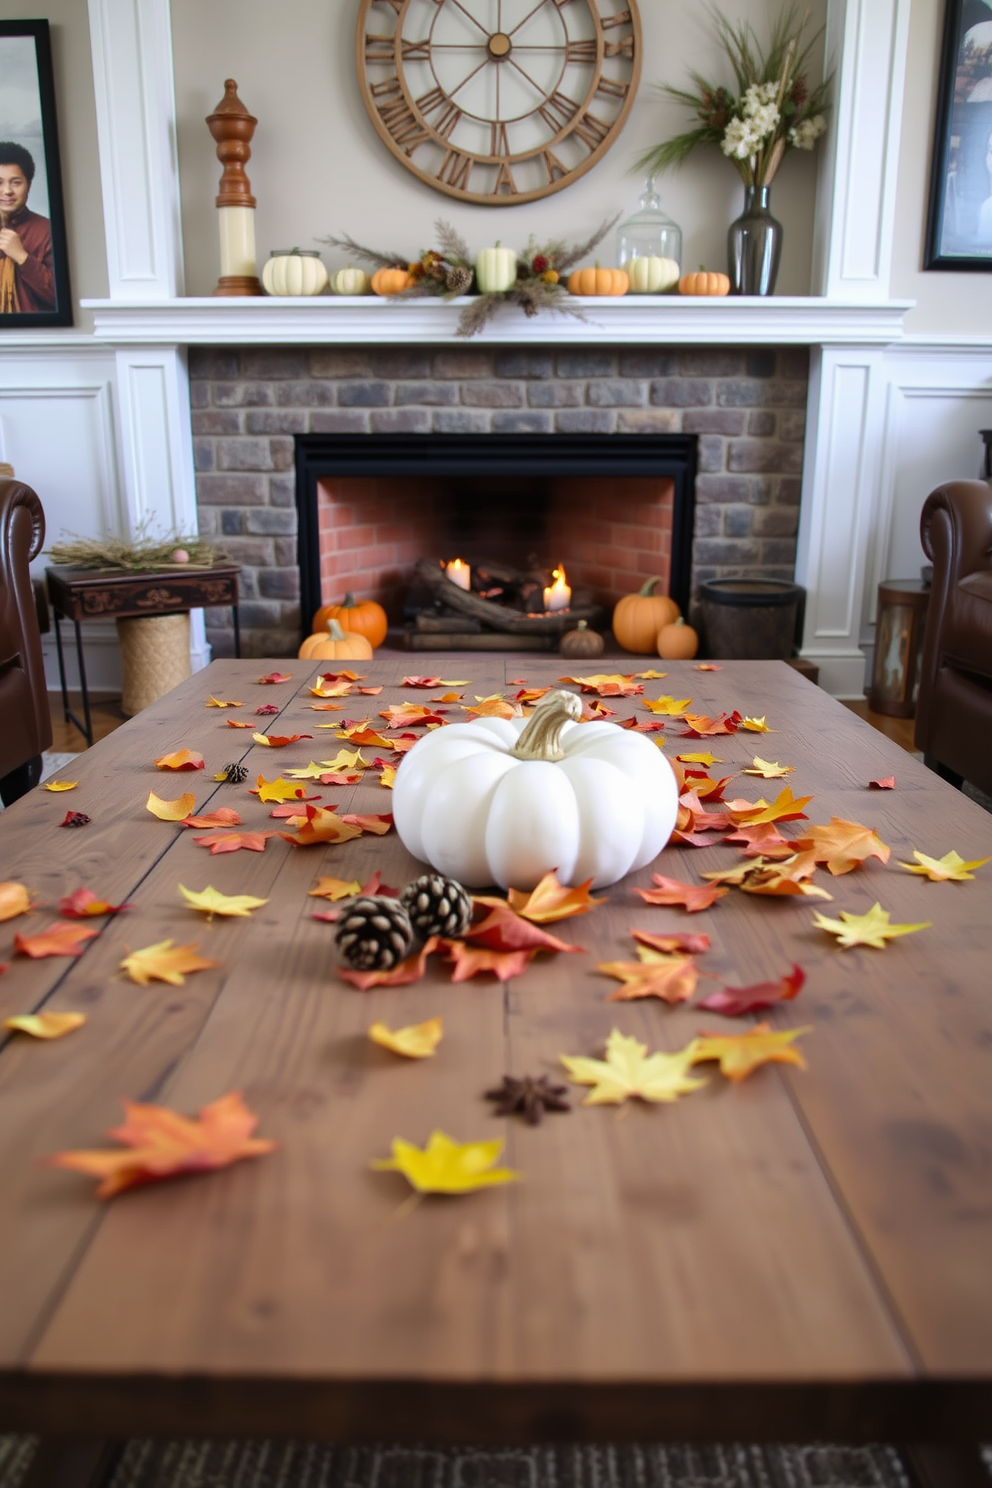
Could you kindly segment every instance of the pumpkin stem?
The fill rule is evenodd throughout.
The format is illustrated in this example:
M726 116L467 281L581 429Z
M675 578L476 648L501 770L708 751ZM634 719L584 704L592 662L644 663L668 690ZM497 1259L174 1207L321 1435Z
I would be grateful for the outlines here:
M566 756L559 740L565 722L578 720L582 713L582 703L576 694L563 690L556 690L549 693L540 701L514 747L510 752L513 757L524 760L559 761Z
M652 577L647 579L639 591L640 596L648 597L652 595L654 590L654 586L662 582L659 577Z
M353 595L349 590L346 594L340 608L345 609L355 607L355 600Z
M585 631L588 627L588 623L585 619L580 619L577 623L577 629L580 631Z
M336 618L333 618L327 622L327 628L330 638L335 641L344 641L348 638L345 632Z

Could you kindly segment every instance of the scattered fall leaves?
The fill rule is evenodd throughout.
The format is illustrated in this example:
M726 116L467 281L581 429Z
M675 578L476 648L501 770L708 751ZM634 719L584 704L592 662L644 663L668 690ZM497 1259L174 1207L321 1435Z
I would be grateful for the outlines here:
M419 1059L432 1056L443 1036L443 1021L441 1017L435 1017L418 1024L405 1026L391 1031L386 1024L380 1021L373 1023L368 1030L369 1040L405 1058Z
M423 1151L400 1137L392 1139L392 1158L371 1160L370 1166L375 1170L400 1171L416 1191L423 1193L461 1194L482 1188L516 1181L520 1175L516 1171L496 1166L505 1145L501 1139L460 1144L438 1129L431 1134Z
M697 715L685 714L683 720L687 726L682 735L684 737L705 737L732 734L736 732L742 721L740 713L735 709L731 714L721 714L714 718L707 715Z
M849 948L860 945L883 949L889 939L908 934L930 927L930 922L910 924L891 924L889 913L877 902L863 916L841 910L838 919L827 918L818 912L814 912L814 922L817 927L835 935L841 948Z
M806 837L795 840L793 844L797 849L811 852L816 862L824 864L832 875L837 876L846 874L857 868L867 857L874 857L886 863L890 856L890 848L881 841L873 829L832 816L829 826L812 825Z
M992 859L988 858L967 861L961 858L956 851L952 850L939 859L927 855L915 849L913 854L917 864L911 864L900 861L899 865L911 873L923 876L934 882L954 881L958 882L972 880L974 876L973 870L985 865Z
M271 830L243 833L232 832L216 834L212 836L195 838L196 843L208 848L215 855L245 850L260 852L265 850L267 839L279 834Z
M248 895L226 895L210 886L201 891L191 891L179 884L179 891L189 906L207 914L209 920L215 914L227 917L247 917L255 909L267 904L269 900Z
M730 890L714 884L691 885L655 873L652 878L655 887L651 889L634 888L646 904L665 905L684 907L688 913L696 913L711 907L718 899L725 896Z
M191 793L186 793L174 801L168 801L160 798L153 793L149 793L145 808L160 820L175 822L181 822L191 814L195 807L195 796Z
M665 955L693 955L703 953L710 949L711 942L709 936L703 933L680 933L658 934L634 929L631 933L637 944L654 953Z
M361 886L357 880L345 880L332 876L319 878L316 887L308 891L310 897L321 897L334 902L359 895L362 891Z
M498 951L516 951L528 949L562 952L578 952L581 948L564 942L515 912L508 903L498 900L488 902L489 914L471 926L464 937L466 941Z
M699 975L692 957L667 957L647 961L619 961L600 963L597 970L620 981L622 985L608 996L608 1001L625 1001L653 997L673 1005L690 1000L696 988Z
M284 802L305 797L306 787L280 778L269 781L259 774L256 787L252 789L252 794L257 794L261 802Z
M100 898L87 888L81 888L59 900L58 913L68 919L79 919L102 915L114 915L134 907L129 904L113 905Z
M253 733L254 743L274 748L281 748L304 739L310 739L313 735L305 734L294 734L286 736L267 736L257 731Z
M57 921L46 930L31 936L14 935L14 952L36 959L53 956L76 956L81 954L85 947L85 943L99 934L98 930L67 922Z
M183 946L174 945L171 939L166 940L129 953L120 963L120 967L136 984L145 985L154 980L161 981L176 986L184 985L186 974L219 966L218 961L205 958L198 955L196 943Z
M356 823L347 821L333 810L317 806L304 805L302 812L297 816L292 817L289 824L297 827L296 832L283 832L279 834L286 840L300 846L311 846L319 844L341 843L362 835L362 827Z
M573 888L562 885L558 880L556 872L552 869L529 893L510 888L508 892L508 901L512 909L522 917L536 923L547 923L588 913L596 906L605 902L604 898L597 899L590 896L591 878Z
M794 798L791 788L786 785L771 805L762 798L755 802L744 800L736 800L727 803L727 810L735 824L757 825L778 821L806 819L802 808L812 800L812 796Z
M453 965L451 979L452 983L462 983L484 973L492 973L502 984L522 974L538 952L536 947L513 950L499 950L468 944L463 941L447 940L440 942L447 958Z
M706 1082L691 1078L688 1073L692 1062L690 1055L693 1045L673 1055L660 1052L648 1055L646 1045L614 1028L606 1041L606 1060L601 1060L579 1056L560 1056L569 1078L575 1084L594 1086L582 1104L621 1104L633 1096L648 1102L671 1102L704 1086Z
M756 983L744 988L726 987L698 1002L695 1006L726 1016L739 1016L769 1007L781 1002L795 999L806 981L805 973L798 964L793 964L791 971L777 981Z
M202 755L195 751L188 749L183 749L165 755L153 761L156 767L162 770L189 771L204 769L204 761Z
M677 699L668 695L663 695L654 700L643 699L642 705L653 714L674 717L681 717L692 702L692 698Z
M40 1040L54 1040L62 1037L84 1025L87 1020L86 1015L75 1012L43 1012L36 1014L25 1014L8 1017L3 1023L3 1028L16 1032L21 1032Z
M810 1031L809 1027L773 1032L768 1024L760 1023L753 1029L738 1035L726 1035L704 1032L691 1043L687 1051L690 1064L718 1060L721 1073L731 1081L739 1081L747 1077L757 1068L766 1063L786 1063L805 1069L806 1063L800 1051L793 1046L796 1039Z
M242 825L242 819L236 810L226 807L221 807L212 812L197 816L188 816L182 819L181 825L186 828L206 830L214 828L224 828Z

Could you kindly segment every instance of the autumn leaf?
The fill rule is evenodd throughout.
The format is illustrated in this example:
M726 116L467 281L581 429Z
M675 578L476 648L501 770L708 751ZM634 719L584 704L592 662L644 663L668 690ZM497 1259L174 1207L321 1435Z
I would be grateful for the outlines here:
M739 1081L747 1077L757 1068L766 1063L786 1063L806 1070L807 1066L799 1050L793 1047L795 1039L810 1031L809 1027L773 1032L768 1024L762 1023L745 1033L733 1036L703 1032L688 1048L691 1064L712 1060L718 1061L721 1073L731 1081Z
M131 1187L187 1173L210 1171L226 1167L243 1158L259 1156L273 1151L277 1143L252 1137L258 1122L235 1091L202 1108L197 1119L186 1118L162 1106L124 1101L125 1123L107 1133L128 1150L98 1149L59 1152L47 1159L49 1164L95 1176L102 1180L96 1192L98 1198L109 1198Z
M113 905L99 898L88 888L81 888L59 900L58 913L68 919L81 919L105 914L112 915L133 908L131 904Z
M428 701L434 704L450 704L460 702L464 699L464 694L458 692L450 691L430 698Z
M291 819L291 823L300 822L295 833L284 832L279 834L286 840L302 846L310 846L322 843L341 843L362 835L362 828L339 817L335 811L320 807L306 806L300 816Z
M531 688L523 687L514 696L514 701L523 704L532 704L538 701L553 689L549 687L543 687Z
M934 882L953 881L968 881L974 878L973 870L985 865L992 859L988 858L967 861L962 859L953 849L938 860L921 852L914 850L913 856L917 860L915 865L899 861L899 865L914 874L921 875Z
M364 770L368 767L368 763L362 755L360 749L351 750L341 749L333 759L320 762L323 768L329 771L339 771ZM390 741L389 747L396 747L394 741Z
M699 912L710 907L720 898L725 896L730 890L716 885L691 885L657 874L653 874L654 889L634 888L647 904L681 906L691 913Z
M308 734L294 734L287 736L267 736L257 731L252 734L254 742L271 748L281 748L304 739L313 738Z
M584 692L597 692L602 696L636 696L643 695L643 684L634 680L632 674L596 674L586 677L564 677L558 679L559 683L571 683L580 686Z
M704 953L710 949L711 944L709 936L703 933L693 934L678 933L656 934L635 929L631 933L636 943L651 951L667 955L692 955Z
M453 963L452 983L461 983L483 973L492 973L502 983L522 974L537 953L537 947L514 950L497 950L482 946L469 945L462 941L445 940L440 943L448 961Z
M498 901L489 906L489 915L470 927L464 938L468 942L494 950L511 951L530 949L563 952L579 952L582 948L563 942L516 913L506 902Z
M213 855L235 852L242 849L257 852L264 852L267 839L279 834L270 830L245 833L223 833L208 837L198 837L194 839L197 844L207 847Z
M683 732L682 737L707 737L717 735L728 735L736 732L741 722L741 715L735 710L730 714L721 714L715 718L704 715L696 715L686 714L683 721L688 725Z
M510 719L522 716L522 708L520 704L509 701L499 695L477 699L477 706L460 705L463 711L476 717L496 717L504 719Z
M706 768L710 768L715 764L725 762L709 753L684 753L676 755L676 759L680 762L688 764L700 764Z
M582 716L584 720L591 719L605 718L616 716L616 710L609 707L597 697L590 702L584 704Z
M15 952L35 959L53 956L76 956L81 954L87 941L97 936L100 931L75 924L58 921L44 931L28 937L15 933L14 942Z
M245 721L241 720L228 719L225 726L236 729L254 729L256 726L249 720Z
M637 678L643 680L658 680L666 678L669 674L666 672L662 672L652 668L646 671L638 672L633 675Z
M648 1056L646 1045L614 1028L606 1042L606 1061L578 1056L559 1056L572 1083L594 1087L582 1104L620 1104L633 1096L653 1103L676 1101L680 1096L704 1087L706 1082L688 1077L691 1045L675 1054L657 1052Z
M254 710L256 716L265 716L278 715L280 711L279 706L274 704L262 704Z
M740 728L747 731L760 733L771 732L775 732L766 723L765 715L759 718L746 716L740 722Z
M394 820L392 813L350 813L340 815L340 821L349 825L357 826L361 831L376 835L385 835L392 829Z
M894 789L896 784L895 776L891 776L868 781L867 789L885 790Z
M396 768L392 766L385 766L380 773L379 780L382 787L390 790L394 788L396 773Z
M368 1030L369 1039L380 1046L406 1058L420 1059L432 1056L443 1036L443 1021L441 1017L435 1017L418 1024L405 1026L391 1031L386 1024L380 1021L373 1023Z
M383 691L383 685L374 686L357 687L356 692L362 695L377 696Z
M794 767L782 765L776 762L769 762L755 755L751 767L747 767L743 770L743 774L754 775L769 779L782 777L792 772Z
M810 851L816 862L824 864L832 875L837 876L849 873L869 857L874 857L886 863L890 856L890 848L878 838L875 831L860 824L832 816L829 826L814 825L809 828L809 835L794 841L794 848Z
M805 814L802 809L813 797L794 797L790 787L784 787L774 802L770 804L761 798L755 803L744 800L736 800L727 803L727 810L735 824L757 825L782 820L805 819Z
M221 700L211 695L205 706L209 708L215 708L222 709L230 707L238 708L244 706L243 701L229 700Z
M57 825L61 828L79 828L91 823L92 819L89 815L80 812L72 811L68 811L64 819Z
M592 877L574 888L565 887L557 880L557 873L553 870L544 876L535 888L529 893L510 888L508 892L508 902L515 912L526 919L539 923L547 923L588 913L596 906L605 902L605 898L592 898L589 893Z
M335 877L319 877L316 887L308 891L309 897L319 897L327 899L333 902L356 896L363 892L362 887L356 879L348 881Z
M179 822L188 817L195 807L195 795L187 792L175 801L169 801L159 798L155 793L150 793L146 805L146 809L159 819L174 822Z
M697 799L704 799L716 802L722 801L725 788L734 777L732 774L715 780L707 776L693 776L694 783L692 788Z
M356 674L353 670L348 669L338 672L328 671L320 674L319 680L323 682L337 682L342 681L351 683L366 680L366 674Z
M287 777L297 780L320 780L327 772L325 767L310 761L306 767L296 768L288 768L283 772ZM355 775L356 780L361 777Z
M178 888L189 906L207 914L209 920L215 914L227 917L248 917L253 910L267 904L269 900L246 895L226 895L209 886L202 891L190 891L180 884Z
M386 748L392 748L392 741L373 728L351 728L351 729L339 731L337 737L346 738L351 742L360 746Z
M187 816L181 821L181 825L185 828L205 830L216 828L227 828L242 825L242 819L236 810L226 807L221 807L212 812L197 816Z
M839 947L846 948L862 945L884 950L887 940L931 927L929 922L910 924L891 924L889 915L877 902L864 915L857 915L843 910L839 911L840 919L830 919L814 911L814 923L817 927L837 936Z
M29 911L31 907L30 895L25 885L18 882L0 882L0 921L5 921L16 917Z
M408 735L404 735L390 741L393 753L401 755L409 750L418 742L416 736Z
M415 726L425 724L433 721L444 722L443 717L433 712L431 708L406 702L401 704L388 707L380 712L379 716L385 719L388 727Z
M723 669L720 665L712 663L699 663L694 665L693 669L702 672L716 672Z
M190 771L204 769L204 761L202 755L197 752L187 749L183 749L163 756L154 761L156 767L163 770Z
M281 802L295 799L300 800L306 796L306 787L280 778L269 781L259 774L256 787L250 793L258 795L260 802Z
M806 979L804 971L797 964L793 964L791 971L777 981L756 983L744 988L726 987L695 1004L700 1008L727 1016L740 1016L796 998Z
M793 842L779 834L774 823L761 823L757 825L742 825L732 834L725 837L723 841L730 844L743 844L741 850L746 857L763 856L767 858L780 858L792 856L795 850Z
M274 808L269 814L271 819L305 820L302 814L306 804L323 799L319 795L313 795L288 803L284 803Z
M8 1017L3 1023L3 1028L15 1032L20 1032L41 1040L54 1040L62 1037L85 1024L87 1020L86 1015L74 1012L44 1012L37 1014L25 1014Z
M340 918L342 911L338 909L331 909L329 910L313 912L310 917L313 920L323 922L337 922Z
M734 885L749 893L774 896L808 896L829 900L833 897L825 890L810 882L816 870L816 863L813 853L792 853L788 858L777 861L767 860L760 856L742 863L731 869L705 873L701 876L709 881L726 885Z
M405 676L400 685L421 688L432 689L439 686L457 687L471 685L469 679L446 679L434 676Z
M423 1193L462 1194L482 1188L516 1181L521 1174L513 1170L496 1166L505 1145L502 1139L459 1144L438 1129L431 1134L423 1151L400 1137L394 1138L391 1145L393 1156L388 1159L373 1159L369 1165L375 1170L400 1171L416 1191Z
M381 870L376 870L365 884L360 887L361 896L371 896L378 895L395 898L399 898L399 890L381 882Z
M353 691L353 685L349 682L326 686L320 679L317 684L309 689L309 694L322 699L349 696Z
M692 698L675 699L673 696L663 695L654 700L643 699L642 705L654 714L675 717L681 717L692 702Z
M291 675L274 672L270 674L259 678L258 682L263 685L280 684L292 680Z
M118 965L138 985L146 985L153 980L161 981L176 986L184 985L186 974L219 966L220 962L204 958L197 954L197 943L177 947L170 938L130 953Z
M365 991L378 986L397 986L413 984L421 980L425 974L427 958L439 947L439 937L431 936L419 949L389 971L359 971L340 966L336 970L339 978Z
M691 957L664 958L656 960L631 962L627 961L605 962L597 965L597 970L620 981L622 985L608 996L608 1001L622 1001L654 997L673 1005L687 1000L693 996L698 980L698 971Z
M56 793L63 792L77 788L78 782L59 781L53 779L44 783L44 789L51 792Z

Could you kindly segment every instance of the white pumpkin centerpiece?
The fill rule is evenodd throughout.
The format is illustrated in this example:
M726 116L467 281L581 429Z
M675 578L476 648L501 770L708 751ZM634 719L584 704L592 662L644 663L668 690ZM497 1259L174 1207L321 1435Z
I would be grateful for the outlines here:
M574 885L590 878L598 889L651 862L667 843L677 820L678 794L674 773L659 749L643 735L600 720L578 724L582 709L577 695L555 690L542 699L529 720L483 719L436 729L409 750L397 772L393 795L394 824L410 854L469 887L533 888L547 872L555 869L561 882Z
M328 285L328 272L317 251L294 248L290 250L273 252L263 268L262 278L263 286L269 295L295 297L320 295Z

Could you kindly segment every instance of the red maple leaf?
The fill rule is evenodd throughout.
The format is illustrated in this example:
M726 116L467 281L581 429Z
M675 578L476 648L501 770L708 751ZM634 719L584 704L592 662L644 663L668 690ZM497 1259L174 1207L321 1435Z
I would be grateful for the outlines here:
M695 1005L710 1011L728 1016L739 1016L795 998L803 986L806 979L805 973L798 964L793 964L792 971L775 982L764 982L741 988L726 987Z

